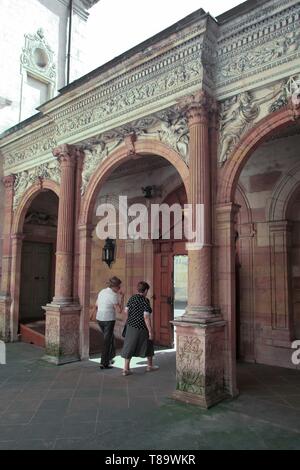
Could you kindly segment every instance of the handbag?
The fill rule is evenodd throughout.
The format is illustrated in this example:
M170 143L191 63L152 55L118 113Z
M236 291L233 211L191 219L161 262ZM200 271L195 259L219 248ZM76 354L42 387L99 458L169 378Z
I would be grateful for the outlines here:
M125 338L127 329L127 323L125 323L122 333L122 337Z

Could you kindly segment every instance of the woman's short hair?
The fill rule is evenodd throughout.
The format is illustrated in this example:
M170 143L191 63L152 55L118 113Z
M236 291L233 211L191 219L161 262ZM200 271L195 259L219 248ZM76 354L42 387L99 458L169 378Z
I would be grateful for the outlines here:
M122 283L122 282L118 277L114 276L115 277L110 278L108 282L108 286L111 288L115 288L120 286Z
M146 282L144 281L142 281L138 283L137 288L138 293L144 293L148 290L150 289L150 285Z

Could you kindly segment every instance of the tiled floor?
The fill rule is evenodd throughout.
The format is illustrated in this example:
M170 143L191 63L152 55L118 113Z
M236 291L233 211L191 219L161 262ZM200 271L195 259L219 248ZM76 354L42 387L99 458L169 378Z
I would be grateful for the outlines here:
M208 411L176 402L169 398L175 387L175 358L173 352L162 351L157 354L156 361L160 366L160 371L152 373L145 373L144 360L136 361L135 375L128 377L121 377L122 362L118 360L113 370L100 371L97 360L57 367L41 362L42 350L29 345L19 343L8 345L7 366L0 366L0 449L69 449L144 450L251 449L300 449L300 372L263 366L241 364L238 368L239 385L241 393L238 399L227 401Z

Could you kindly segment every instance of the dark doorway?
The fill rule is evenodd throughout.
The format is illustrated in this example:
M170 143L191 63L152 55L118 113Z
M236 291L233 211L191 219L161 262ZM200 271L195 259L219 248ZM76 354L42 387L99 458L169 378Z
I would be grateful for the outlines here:
M48 243L29 242L25 241L22 249L21 288L20 307L20 321L23 323L44 319L44 312L41 307L52 301L53 283L52 269L53 263L53 245Z

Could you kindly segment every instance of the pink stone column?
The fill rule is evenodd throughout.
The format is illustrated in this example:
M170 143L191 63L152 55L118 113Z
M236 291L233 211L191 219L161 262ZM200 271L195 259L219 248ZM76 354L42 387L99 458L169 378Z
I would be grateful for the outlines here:
M188 309L185 315L185 320L193 320L197 319L205 321L217 320L216 311L212 306L212 200L211 193L212 189L211 172L211 158L209 142L209 117L214 105L213 101L205 92L201 92L187 100L186 111L190 134L190 145L189 149L190 169L190 188L189 203L192 204L194 224L196 215L196 207L200 204L204 206L203 249L193 249L188 249L189 259Z
M61 181L58 219L57 242L56 265L55 294L54 303L70 303L73 298L73 274L74 236L75 228L74 224L75 216L75 192L76 172L77 152L75 147L64 145L54 150L53 153L60 163L61 173Z
M189 202L192 206L194 223L198 205L204 205L202 248L188 243L189 268L188 273L188 305L187 310L181 319L175 321L177 346L176 351L177 384L176 391L173 395L178 400L195 404L207 408L219 402L225 397L224 382L224 354L225 344L224 340L225 324L218 310L213 306L212 291L212 191L211 156L209 141L210 114L214 107L214 101L203 91L180 102L187 116L190 135L189 153L190 171L190 187Z
M79 285L79 269L80 247L80 237L78 225L82 196L81 198L82 175L84 160L84 153L82 150L78 150L77 155L76 179L75 188L75 222L74 245L74 265L73 288L73 293L74 299L79 299L79 291L78 293Z
M4 214L3 227L2 266L1 288L0 299L0 338L5 341L9 341L11 339L10 330L10 317L11 295L11 274L12 252L11 232L13 217L14 182L16 178L12 175L4 177L3 182L5 189Z
M89 359L89 332L90 310L90 290L91 268L92 235L93 229L93 225L80 225L79 228L79 253L80 251L79 262L78 290L80 302L82 308L82 312L80 322L80 355L81 359Z
M45 307L46 315L46 354L45 359L58 364L79 360L80 355L79 350L80 330L80 316L81 308L78 302L74 297L73 287L74 285L74 235L77 228L75 224L76 178L78 151L76 147L68 145L63 145L53 150L53 154L59 161L61 169L61 178L58 219L57 240L56 265L55 282L55 296L52 303Z
M21 282L21 271L22 249L23 241L24 237L23 233L14 233L11 235L12 245L12 251L11 274L11 306L10 323L11 341L18 341L19 317L20 296Z
M271 305L272 343L280 347L290 347L291 342L294 338L293 333L293 323L291 302L290 293L291 288L290 281L289 253L292 242L292 223L283 220L270 222L269 227L270 238L271 270Z

